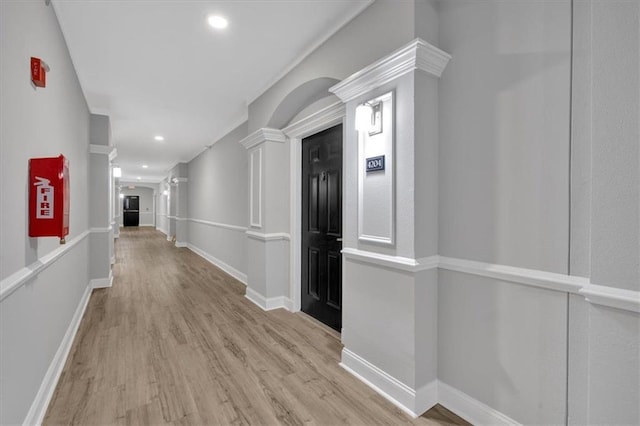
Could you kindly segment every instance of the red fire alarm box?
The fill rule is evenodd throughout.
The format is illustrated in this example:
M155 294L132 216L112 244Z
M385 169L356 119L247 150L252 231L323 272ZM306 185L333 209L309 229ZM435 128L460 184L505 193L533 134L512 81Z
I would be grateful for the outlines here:
M65 237L69 232L69 183L68 160L62 154L58 157L29 159L29 237L40 237L55 236L60 238L62 245L65 241Z
M35 57L31 57L31 79L34 85L38 87L46 87L46 73L49 69L46 63L40 59Z

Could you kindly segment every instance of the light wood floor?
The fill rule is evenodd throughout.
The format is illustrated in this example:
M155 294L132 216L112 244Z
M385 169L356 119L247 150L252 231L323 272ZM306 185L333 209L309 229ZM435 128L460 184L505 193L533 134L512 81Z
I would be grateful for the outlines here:
M125 228L117 242L114 287L94 291L45 418L44 424L212 424L293 425L306 423L331 425L348 424L467 424L439 405L414 421L338 366L342 346L337 333L300 313L294 314L281 310L265 312L244 298L244 286L187 249L176 249L158 232L148 228Z

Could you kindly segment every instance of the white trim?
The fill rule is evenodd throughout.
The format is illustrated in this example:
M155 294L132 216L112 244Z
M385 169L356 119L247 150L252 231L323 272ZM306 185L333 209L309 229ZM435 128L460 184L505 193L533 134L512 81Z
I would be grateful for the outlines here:
M114 255L112 256L110 261L111 265L114 265L116 262L116 256Z
M220 228L226 229L243 232L246 232L249 228L241 226L214 222L199 219L189 218L187 220L192 222Z
M593 284L589 284L580 289L579 293L583 295L587 301L593 304L631 311L631 312L640 313L640 292L635 291L598 285Z
M248 98L247 105L249 105L255 101L274 85L282 79L310 55L340 30L354 19L376 0L365 0L360 6L356 8L354 14L348 14L335 21L335 25L331 26L329 31L325 32L324 37L317 38L314 43L279 73L276 77L272 79L263 87Z
M413 389L385 372L348 349L343 347L340 365L344 369L359 379L413 418L418 417L432 407L437 404L437 381L435 380L426 385L417 392ZM419 401L416 394L420 394Z
M438 267L442 269L459 272L510 282L552 290L570 293L579 293L582 287L589 284L589 280L586 278L537 270L521 268L503 265L445 257L440 256Z
M274 241L283 240L290 241L291 238L289 234L285 233L261 233L250 230L248 230L244 233L250 238L260 241Z
M287 298L283 296L276 297L270 298L266 298L259 293L247 286L246 291L245 297L263 310L268 311L281 308L289 310L288 306L291 306L291 301Z
M94 144L89 144L89 150L90 154L105 155L109 156L109 161L112 161L117 155L117 149L113 146L102 145Z
M342 253L345 259L367 263L382 267L411 272L417 272L437 268L439 264L439 256L433 256L416 259L389 255L347 247L342 249Z
M24 425L39 425L43 422L47 409L57 385L70 351L72 347L74 339L91 296L92 290L91 285L87 285L84 293L73 316L65 334L51 362L33 402L23 422Z
M248 150L262 143L269 142L284 143L286 140L284 133L280 130L269 128L262 128L257 130L243 139L238 142Z
M188 247L188 243L184 242L175 241L175 247L180 248L184 248Z
M43 256L31 264L22 268L11 275L5 278L0 281L0 301L3 300L27 282L32 279L61 258L83 240L91 233L89 229L49 253Z
M449 54L419 38L416 38L408 44L350 76L341 82L331 87L329 91L335 94L345 103L400 77L416 69L422 70L439 78L451 58Z
M243 273L224 262L201 249L189 243L188 242L187 248L196 254L200 256L212 264L225 272L234 278L242 283L246 286L247 284L247 275Z
M342 123L346 113L346 107L344 103L338 101L309 116L302 119L288 126L281 131L290 138L296 138L301 139Z
M100 288L108 288L112 287L113 281L113 274L111 270L109 273L109 277L105 278L99 278L90 280L90 284L91 288L95 289Z
M187 218L175 216L167 216L168 219L172 219L178 221L185 221L189 219Z
M302 160L302 139L339 124L343 124L343 140L345 129L344 123L346 108L343 103L337 102L306 117L287 127L283 131L290 139L289 149L290 173L290 263L290 270L289 277L290 281L291 311L296 312L300 311L301 305L301 258L300 254L301 240L302 194L301 190ZM343 194L345 193L343 178Z
M262 161L262 146L250 152L249 157L249 168L250 166L249 175L249 204L250 226L256 228L261 228L262 224L262 182L263 178ZM258 195L257 218L254 216L254 200L257 190L257 197ZM254 187L254 174L257 173L258 177L257 188ZM255 169L256 164L254 159L257 155L257 171Z
M416 272L435 268L489 278L497 280L549 290L581 295L592 304L606 306L633 312L640 313L640 292L631 290L592 284L588 278L536 270L440 256L433 256L417 259L392 256L348 247L341 249L345 259L363 262L382 267L412 272Z
M474 425L519 425L519 423L502 413L492 408L460 391L440 381L438 383L438 402L445 407Z
M416 391L356 354L345 347L342 351L340 366L370 387L410 416L416 418L437 404L440 404L464 419L475 425L521 425L506 415L492 408L464 393L438 380L433 380Z
M112 231L112 226L110 226L105 228L97 227L93 227L89 229L89 232L94 233L108 233Z

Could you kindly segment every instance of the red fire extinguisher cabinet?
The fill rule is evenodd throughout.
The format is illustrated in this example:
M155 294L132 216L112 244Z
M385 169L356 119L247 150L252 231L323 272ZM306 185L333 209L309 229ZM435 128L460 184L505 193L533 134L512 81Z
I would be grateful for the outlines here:
M43 158L33 158L29 160L29 237L45 237L52 236L59 237L63 244L65 236L69 234L69 181L68 160L61 154L59 157Z

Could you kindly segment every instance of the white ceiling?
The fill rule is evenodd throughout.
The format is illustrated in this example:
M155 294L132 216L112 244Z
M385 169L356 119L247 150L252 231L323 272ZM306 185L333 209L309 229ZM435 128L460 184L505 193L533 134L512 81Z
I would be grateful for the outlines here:
M55 9L83 90L92 113L109 115L118 156L115 161L123 170L123 180L135 181L140 176L142 182L158 182L166 176L166 172L178 162L190 160L247 118L247 104L257 97L294 64L370 4L372 0L237 0L215 1L193 0L54 0ZM229 26L223 30L215 30L208 25L207 18L212 13L228 18ZM164 142L154 141L155 134L165 136Z

